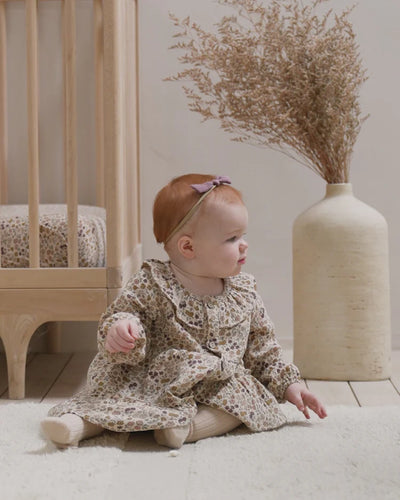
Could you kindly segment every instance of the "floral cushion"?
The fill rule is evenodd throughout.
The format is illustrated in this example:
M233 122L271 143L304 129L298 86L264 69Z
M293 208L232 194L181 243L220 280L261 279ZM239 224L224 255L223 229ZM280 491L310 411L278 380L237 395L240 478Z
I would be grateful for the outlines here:
M7 268L18 268L29 267L29 228L28 205L1 205L0 210L1 252L1 266ZM67 228L66 205L53 204L51 205L40 205L39 213L40 249L40 267L67 267ZM106 251L106 240L105 209L98 207L79 205L78 210L78 255L79 267L105 267Z

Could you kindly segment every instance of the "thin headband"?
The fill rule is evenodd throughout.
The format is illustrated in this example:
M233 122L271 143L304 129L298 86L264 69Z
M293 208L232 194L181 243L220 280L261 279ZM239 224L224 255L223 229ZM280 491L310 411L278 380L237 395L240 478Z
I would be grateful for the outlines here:
M191 187L196 191L202 195L198 200L183 218L167 237L164 243L165 245L188 221L192 217L199 206L208 195L218 186L224 184L231 184L230 178L226 176L218 176L213 179L204 183L200 184L192 184Z

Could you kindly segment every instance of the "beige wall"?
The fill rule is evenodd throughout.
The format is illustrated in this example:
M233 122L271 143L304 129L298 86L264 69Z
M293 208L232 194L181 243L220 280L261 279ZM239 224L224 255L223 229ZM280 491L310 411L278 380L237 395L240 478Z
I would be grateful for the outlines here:
M181 17L189 15L208 27L227 11L212 0L139 0L140 34L140 81L142 200L144 257L164 257L163 251L154 241L152 233L151 206L156 193L171 177L188 172L212 172L231 176L234 185L243 192L250 212L248 239L250 245L248 262L245 270L254 274L268 310L276 325L278 338L292 337L291 238L292 222L298 214L323 196L325 188L324 181L310 171L279 154L268 150L235 143L214 122L200 123L200 117L189 111L179 83L167 83L162 80L179 69L175 52L167 49L172 43L173 27L167 16L169 11ZM356 196L379 210L388 220L390 235L392 314L393 333L400 348L400 313L397 306L400 296L400 228L397 220L400 204L396 189L399 180L398 153L400 112L398 55L400 51L400 3L396 0L362 0L351 15L370 77L362 91L362 108L372 115L364 127L357 143L351 168L351 178ZM62 201L62 164L60 80L60 34L56 27L61 14L59 2L41 2L40 42L46 53L41 59L41 119L43 126L41 134L42 169L46 175L42 190L42 201ZM78 161L81 174L80 202L92 203L95 198L90 185L94 161L93 136L93 79L91 33L91 0L79 0L78 5L78 64L81 70L78 88L80 129ZM9 52L13 78L10 93L10 158L13 170L12 195L14 201L21 201L26 190L26 179L21 169L26 162L25 131L16 119L24 108L25 90L23 86L23 8L21 2L13 2L7 7L13 45ZM94 323L81 328L76 324L64 327L63 347L68 350L94 346ZM331 4L337 11L352 3L345 0L331 0ZM57 173L55 182L48 174L54 167Z

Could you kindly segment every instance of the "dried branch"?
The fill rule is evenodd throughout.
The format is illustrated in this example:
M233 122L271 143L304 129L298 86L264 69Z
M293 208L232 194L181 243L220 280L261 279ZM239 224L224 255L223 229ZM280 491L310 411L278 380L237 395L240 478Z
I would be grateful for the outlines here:
M202 115L204 120L218 119L223 129L232 135L232 140L277 149L312 169L330 183L348 182L349 166L354 145L362 125L367 116L361 117L359 98L360 87L367 78L349 17L352 7L337 15L330 10L321 16L317 14L318 6L330 0L315 0L306 7L301 0L271 0L267 5L259 0L216 0L221 4L233 9L236 14L223 17L216 25L216 33L209 33L188 18L181 20L171 14L171 18L178 30L175 36L179 41L172 48L184 51L178 60L188 68L165 80L190 82L183 89L188 99L189 109Z

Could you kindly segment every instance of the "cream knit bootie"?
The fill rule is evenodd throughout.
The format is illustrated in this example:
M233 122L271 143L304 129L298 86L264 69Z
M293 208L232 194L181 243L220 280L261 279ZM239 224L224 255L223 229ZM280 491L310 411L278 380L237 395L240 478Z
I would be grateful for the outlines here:
M176 449L181 447L184 442L194 442L209 437L218 436L230 431L242 424L240 420L233 416L223 411L204 405L199 405L198 412L191 423L183 427L178 427L166 429L155 430L154 435L156 442L161 445Z
M89 422L74 414L65 414L60 417L48 417L41 422L41 427L45 435L59 447L78 446L79 441L95 436L101 433L104 429L100 426Z

